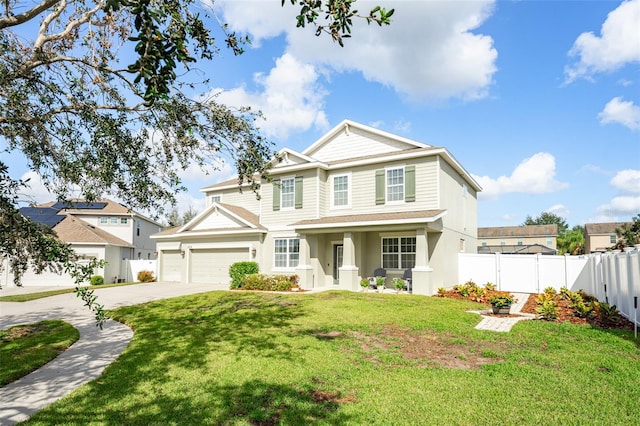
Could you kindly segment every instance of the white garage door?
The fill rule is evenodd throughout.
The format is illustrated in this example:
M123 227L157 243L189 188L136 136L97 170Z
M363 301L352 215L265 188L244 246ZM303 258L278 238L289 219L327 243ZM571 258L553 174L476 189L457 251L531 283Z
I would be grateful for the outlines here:
M166 250L162 252L162 256L160 270L160 281L178 282L182 281L181 276L181 271L183 270L184 260L179 251L177 250Z
M248 260L248 248L241 249L207 249L193 250L191 253L191 269L190 280L195 283L230 284L229 270L229 266L235 262Z

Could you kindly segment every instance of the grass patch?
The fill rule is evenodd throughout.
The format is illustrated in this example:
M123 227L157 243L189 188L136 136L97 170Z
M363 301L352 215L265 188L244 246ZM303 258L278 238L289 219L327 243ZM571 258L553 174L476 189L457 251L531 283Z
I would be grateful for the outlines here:
M57 295L71 293L75 292L75 287L73 288L66 288L60 289L41 292L28 293L15 295L0 296L0 301L11 302L24 302ZM92 286L88 288L92 289L99 289L124 286L138 284L142 284L139 282L130 282L124 283L105 284L97 286Z
M481 317L465 311L479 306L469 302L412 295L403 297L369 293L331 292L312 294L282 294L213 292L111 310L109 315L135 329L133 341L116 362L107 368L101 377L33 416L26 424L207 424L224 425L369 424L374 425L407 424L462 425L499 423L552 425L561 424L633 424L640 416L640 387L634 385L640 375L640 351L631 333L606 331L579 325L520 321L509 334L474 330Z
M71 325L61 320L47 320L35 324L19 325L0 331L0 387L10 383L30 373L53 359L79 339L79 332Z

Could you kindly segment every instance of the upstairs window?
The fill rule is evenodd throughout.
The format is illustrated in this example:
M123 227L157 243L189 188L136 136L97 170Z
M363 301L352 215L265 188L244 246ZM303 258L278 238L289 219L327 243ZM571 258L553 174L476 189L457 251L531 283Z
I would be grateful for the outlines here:
M523 244L523 240L522 238L518 238L517 240L517 244L518 246L522 246Z
M350 205L349 194L349 188L350 184L349 180L349 175L343 175L339 176L335 176L332 181L333 187L332 207L347 207Z
M118 224L118 218L116 217L111 217L110 219L110 223L113 224Z
M215 196L211 196L211 203L220 203L221 201L221 195L213 195Z
M416 198L415 189L415 165L376 170L375 174L375 203L378 205L384 204L388 202L392 203L407 202L415 202Z
M128 218L120 218L120 224L127 224L128 222Z
M395 169L390 169L386 170L386 198L387 202L404 201L405 190L404 179L404 168L397 168Z
M100 217L99 222L101 224L107 224L108 222L108 218L106 217Z
M280 183L281 187L281 194L280 205L281 209L290 209L294 207L295 195L295 183L294 178L290 178L286 179L282 179Z
M617 236L615 235L610 235L610 244L616 244L617 242Z

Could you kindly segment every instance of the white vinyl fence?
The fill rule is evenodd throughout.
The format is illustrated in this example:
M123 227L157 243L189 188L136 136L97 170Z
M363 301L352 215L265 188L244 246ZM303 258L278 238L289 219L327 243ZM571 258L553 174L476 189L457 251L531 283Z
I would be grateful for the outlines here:
M157 261L155 260L129 260L128 274L127 281L131 282L138 281L137 277L139 272L143 270L151 271L156 280L158 276L156 267Z
M511 292L528 293L541 293L548 286L554 287L558 292L563 286L573 291L581 289L595 296L600 300L616 306L624 316L633 321L636 317L637 305L640 298L640 244L633 248L628 248L623 252L617 251L609 253L578 256L519 255L493 254L479 254L459 253L459 264L458 275L460 284L470 280L480 285L490 282L496 285L499 290Z

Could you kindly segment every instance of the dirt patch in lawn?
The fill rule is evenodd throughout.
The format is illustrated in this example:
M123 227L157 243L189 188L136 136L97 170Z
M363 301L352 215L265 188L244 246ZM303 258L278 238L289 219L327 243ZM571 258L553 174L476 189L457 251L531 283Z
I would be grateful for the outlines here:
M354 331L350 332L350 337L356 339L367 360L379 364L391 364L385 359L384 354L400 354L405 360L413 362L419 366L424 367L440 366L450 368L470 370L479 368L483 365L502 361L497 354L504 350L504 343L488 342L470 342L463 338L451 336L447 333L439 333L431 331L416 331L391 325L386 325L379 334L369 334Z

